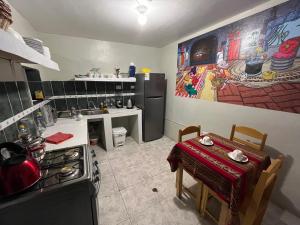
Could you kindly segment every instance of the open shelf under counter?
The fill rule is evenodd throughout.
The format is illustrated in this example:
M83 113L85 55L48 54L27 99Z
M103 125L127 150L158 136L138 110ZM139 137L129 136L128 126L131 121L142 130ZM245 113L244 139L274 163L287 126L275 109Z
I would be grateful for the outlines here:
M59 71L59 67L57 63L46 57L20 41L13 36L9 33L1 29L0 30L0 57L6 59L21 63L32 63L41 65L47 67L47 68Z
M90 78L86 77L88 78L75 78L75 81L87 81L104 82L136 82L136 78L135 77L121 78Z

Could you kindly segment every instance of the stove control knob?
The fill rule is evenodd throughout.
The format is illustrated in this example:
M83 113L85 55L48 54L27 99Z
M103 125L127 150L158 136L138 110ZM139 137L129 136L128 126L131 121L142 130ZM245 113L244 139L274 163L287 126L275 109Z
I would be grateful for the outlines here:
M95 150L93 150L91 151L92 157L96 157L96 155Z
M96 183L100 181L100 178L98 176L94 178L94 183Z
M98 169L95 171L94 171L93 175L96 176L100 174Z
M94 161L94 165L97 166L99 164L98 161Z

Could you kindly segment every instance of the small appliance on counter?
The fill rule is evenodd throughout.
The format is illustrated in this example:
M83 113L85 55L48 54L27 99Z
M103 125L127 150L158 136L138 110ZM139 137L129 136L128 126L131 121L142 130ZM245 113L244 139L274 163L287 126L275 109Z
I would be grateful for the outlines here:
M23 191L29 188L41 179L41 172L38 164L34 158L20 145L10 142L6 142L1 144L0 145L0 197L2 196L6 197Z
M123 100L120 98L116 100L116 108L123 108Z
M128 109L132 109L134 106L132 99L129 97L127 101L126 109L127 108Z

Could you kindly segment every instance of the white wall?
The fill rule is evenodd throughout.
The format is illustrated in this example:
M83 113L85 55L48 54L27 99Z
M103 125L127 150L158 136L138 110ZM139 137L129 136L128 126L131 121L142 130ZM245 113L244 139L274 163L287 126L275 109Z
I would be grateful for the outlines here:
M234 123L253 127L268 133L267 150L271 155L275 155L279 152L283 153L287 157L276 189L273 195L273 199L276 203L300 216L300 192L298 191L300 183L300 165L298 162L300 159L300 115L289 113L235 105L180 97L175 97L175 90L177 66L177 51L178 43L207 32L263 10L282 2L284 1L270 1L267 3L255 8L196 33L183 38L162 48L161 57L161 67L163 72L165 72L168 80L166 118L166 127L165 129L166 135L176 140L178 129L191 124L200 124L205 131L211 131L227 137L229 136L231 127Z
M138 70L142 67L147 67L151 68L153 72L160 72L159 64L160 54L160 49L158 48L134 45L96 40L59 35L40 33L39 38L44 41L44 44L50 48L51 53L53 60L59 64L61 71L59 72L46 69L41 70L42 80L66 80L74 78L74 74L86 74L92 67L100 67L102 72L107 73L113 73L116 65L120 66L122 72L128 72L130 62L134 62Z
M36 31L30 23L15 9L10 5L12 12L13 23L11 26L11 27L22 35L22 36L33 37L37 35L37 33Z

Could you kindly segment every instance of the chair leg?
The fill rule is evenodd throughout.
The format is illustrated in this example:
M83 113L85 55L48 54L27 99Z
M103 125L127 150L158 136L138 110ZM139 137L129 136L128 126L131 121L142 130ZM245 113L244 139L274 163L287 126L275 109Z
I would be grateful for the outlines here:
M205 214L206 207L208 198L208 189L204 184L202 187L202 195L200 209L200 215L203 217Z
M226 225L227 221L228 212L228 208L226 204L222 203L221 204L221 212L220 212L218 225Z
M180 164L178 168L177 167L176 176L176 194L178 198L181 198L182 193L183 177L183 168L181 164Z

